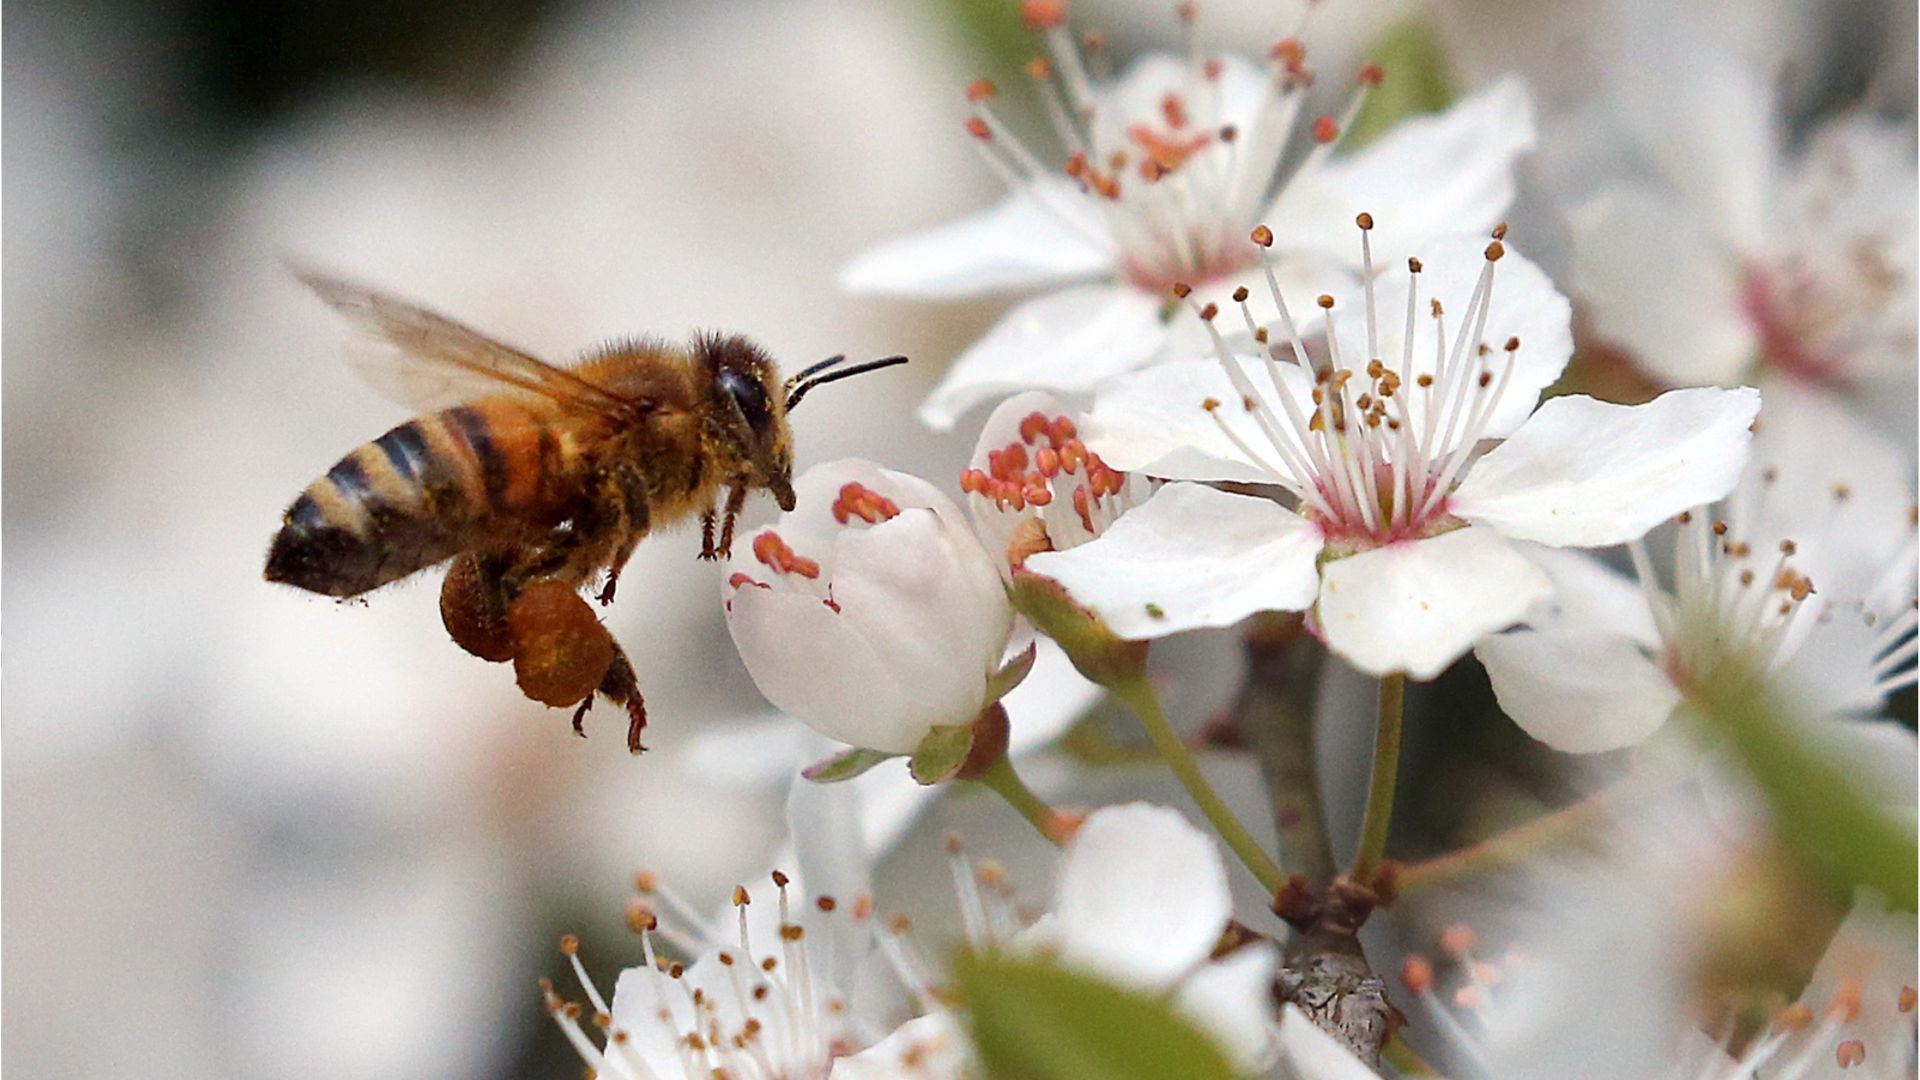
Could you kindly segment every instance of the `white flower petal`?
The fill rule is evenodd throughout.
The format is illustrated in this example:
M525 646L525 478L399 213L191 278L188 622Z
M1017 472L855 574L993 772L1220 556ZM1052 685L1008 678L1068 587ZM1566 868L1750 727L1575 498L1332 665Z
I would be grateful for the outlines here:
M982 425L969 461L970 467L985 471L990 468L989 452L1002 449L1014 443L1022 441L1020 429L1026 418L1036 412L1048 417L1064 415L1066 411L1056 397L1044 391L1030 391L1012 396L998 404Z
M798 594L745 587L733 595L727 623L746 669L770 704L842 743L897 753L910 753L933 724L954 722L910 698L895 678L893 667L852 626L817 601Z
M1475 648L1503 710L1526 732L1555 749L1572 753L1600 752L1636 745L1661 727L1681 700L1680 692L1631 640L1607 634L1575 631L1518 630L1485 638Z
M945 716L943 723L967 723L985 705L986 677L997 669L1012 628L1012 612L995 565L966 525L943 520L928 511L903 510L899 516L866 529L844 531L837 545L833 592L843 617L849 615L875 650L893 656L897 678L908 697Z
M1862 111L1849 111L1822 122L1809 136L1806 150L1788 183L1819 223L1852 235L1870 235L1890 241L1906 259L1899 264L1910 268L1914 241L1912 224L1916 216L1916 188L1920 186L1914 163L1914 139L1903 126Z
M1741 475L1761 397L1752 389L1693 388L1671 391L1643 405L1624 406L1577 395L1549 399L1514 435L1475 463L1449 501L1450 511L1465 519L1489 525L1509 536L1555 546L1601 546L1636 539L1667 518L1725 496Z
M1253 416L1239 406L1240 396L1217 360L1210 360L1175 360L1111 379L1100 386L1093 409L1082 424L1082 440L1112 468L1169 479L1274 483L1285 480L1248 457L1220 427L1202 404L1210 398L1225 403L1217 412L1232 432L1257 452L1276 457ZM1306 416L1311 410L1312 378L1292 363L1273 363L1243 356L1235 362L1277 410L1269 367L1279 372L1282 382Z
M1198 484L1178 483L1162 487L1145 503L1123 514L1101 537L1066 551L1037 554L1026 561L1028 569L1059 581L1078 602L1097 612L1119 636L1130 639L1152 638L1203 627L1229 626L1260 610L1302 610L1311 605L1320 587L1315 560L1323 544L1319 529L1295 513L1267 499L1231 494Z
M1451 232L1480 232L1497 224L1514 199L1514 164L1535 142L1531 97L1517 79L1510 77L1458 102L1438 115L1408 118L1368 148L1289 181L1266 216L1280 250L1314 249L1352 264L1359 260L1354 221L1358 212L1372 213L1376 224L1373 239L1376 266L1389 266L1415 254L1425 257L1421 247L1431 238Z
M971 1049L953 1014L943 1009L908 1021L879 1042L857 1054L835 1060L829 1080L957 1080L970 1075Z
M857 256L840 272L839 285L850 292L926 298L961 298L997 291L1052 285L1109 274L1115 266L1109 234L1092 202L1065 182L1047 180L1013 192L993 208L922 232L889 240Z
M1283 1008L1278 1031L1283 1057L1294 1080L1378 1080L1378 1074L1364 1064L1330 1035L1316 1026L1296 1004L1288 1003Z
M843 485L856 483L884 495L902 508L915 507L932 509L945 520L964 525L965 518L957 506L943 492L921 478L885 468L865 459L849 458L815 464L794 480L796 509L782 514L773 530L797 552L820 561L824 570L830 570L834 543L843 525L835 520L832 508ZM729 569L746 571L759 578L765 568L754 559L748 543L736 542ZM756 536L765 529L744 535Z
M1145 52L1133 59L1113 82L1095 87L1105 114L1123 124L1146 122L1159 129L1164 127L1163 103L1170 94L1180 96L1191 104L1195 86L1193 65L1186 57L1167 52ZM1217 96L1216 127L1232 125L1246 131L1249 122L1272 96L1271 80L1263 68L1242 56L1230 53L1219 56L1220 66L1218 77L1209 79L1203 93Z
M1550 600L1530 615L1528 622L1538 629L1555 629L1617 636L1651 649L1660 645L1660 637L1645 593L1637 582L1609 568L1597 558L1582 552L1525 543L1516 545L1528 559L1545 570L1553 586Z
M1232 914L1225 865L1211 838L1172 809L1140 803L1103 808L1089 817L1075 836L1064 858L1056 889L1054 934L1064 962L1086 968L1130 987L1151 990L1165 989L1207 957Z
M871 890L872 860L862 840L860 824L866 809L858 786L845 783L822 784L795 779L789 789L785 815L794 846L800 891L813 896L858 896Z
M1717 241L1700 215L1673 197L1634 184L1607 192L1569 215L1573 251L1572 281L1591 313L1597 332L1626 346L1645 370L1673 385L1737 383L1755 358L1758 341L1744 312L1738 257Z
M1914 503L1913 452L1881 434L1846 404L1814 388L1781 381L1764 384L1764 406L1752 446L1752 461L1740 488L1729 501L1740 538L1763 550L1789 538L1798 546L1794 564L1813 579L1818 593L1831 601L1870 600L1887 571L1909 551L1914 529L1907 516Z
M855 779L841 782L859 788L862 806L861 831L867 852L876 860L897 848L925 811L944 789L938 786L928 787L912 781L902 761L872 769Z
M1002 318L983 338L967 348L920 409L921 420L939 430L949 430L965 410L997 396L1033 388L1073 391L1088 391L1101 379L1143 364L1159 351L1166 335L1159 298L1123 285L1089 285L1074 286L1021 304Z
M1472 526L1423 540L1405 541L1326 563L1316 620L1329 647L1362 671L1378 676L1402 671L1416 679L1432 679L1486 635L1519 622L1551 590L1547 576L1491 528Z
M795 861L785 868L797 872L797 895L846 897L870 894L875 855L869 847L863 826L884 808L870 805L864 785L848 782L821 784L794 777L788 791L786 818ZM755 941L777 940L781 923L791 919L807 927L810 957L817 978L829 986L851 986L858 963L872 946L867 929L827 916L809 904L791 916L777 903L753 903L747 912ZM903 788L923 789L902 779L896 782Z
M1636 19L1629 35L1635 69L1615 81L1615 93L1608 96L1623 127L1635 137L1647 159L1684 198L1722 244L1744 251L1761 250L1769 239L1774 188L1778 178L1776 154L1783 138L1772 117L1777 94L1756 66L1745 64L1726 50L1701 46L1675 24L1656 19Z
M1116 79L1098 86L1095 92L1108 119L1124 123L1159 121L1162 115L1162 103L1169 94L1184 94L1191 89L1191 68L1183 58L1163 50L1140 53L1129 62Z
M1018 755L1049 745L1068 731L1104 694L1104 690L1081 675L1060 647L1050 639L1042 638L1037 641L1035 664L1026 679L1001 700L1010 718L1009 754Z
M1797 706L1809 714L1823 717L1845 713L1864 713L1878 710L1885 696L1878 688L1874 664L1886 645L1881 636L1862 612L1849 605L1832 605L1788 648L1792 649L1780 671L1781 679ZM1819 604L1826 603L1818 593L1807 602Z
M711 715L680 742L681 767L704 780L744 788L772 788L789 781L797 769L844 749L823 741L818 734L775 710L767 709L756 714L737 716Z
M1217 961L1205 964L1182 982L1174 994L1175 1009L1211 1035L1239 1068L1252 1074L1267 1062L1273 1048L1275 1029L1271 1011L1271 988L1279 963L1278 951L1271 943L1259 942L1239 949Z

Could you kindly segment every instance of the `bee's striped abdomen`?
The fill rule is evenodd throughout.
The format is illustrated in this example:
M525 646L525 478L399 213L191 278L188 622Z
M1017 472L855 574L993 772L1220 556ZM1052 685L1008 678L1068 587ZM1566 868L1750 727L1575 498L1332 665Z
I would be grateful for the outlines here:
M269 554L266 577L331 596L354 596L394 581L462 551L469 521L485 503L476 503L469 478L479 470L464 438L449 432L443 414L414 419L355 449L312 483L290 507Z
M475 505L490 515L540 522L556 510L556 495L569 489L562 479L574 472L579 459L571 439L563 440L561 429L550 417L533 412L515 399L493 399L480 403L448 410L435 417L445 426L449 435L464 447L465 458L474 467L466 488Z
M267 578L328 595L353 596L399 579L474 546L477 537L502 533L498 526L509 522L536 530L551 525L556 479L574 457L547 419L510 400L488 400L416 418L357 448L307 488L289 509L268 559Z

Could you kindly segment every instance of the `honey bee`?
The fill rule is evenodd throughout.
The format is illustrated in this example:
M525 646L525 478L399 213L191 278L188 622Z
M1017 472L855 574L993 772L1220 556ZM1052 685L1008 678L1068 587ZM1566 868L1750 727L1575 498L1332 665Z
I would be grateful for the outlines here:
M296 273L362 335L355 364L377 391L422 413L347 454L305 489L286 511L266 560L265 579L336 598L356 597L451 559L441 596L442 621L458 645L486 660L512 663L526 696L552 706L576 705L573 727L578 734L596 692L628 711L628 749L638 754L647 713L632 665L577 590L604 576L597 600L611 603L623 566L649 532L700 515L703 560L728 556L737 518L751 492L765 489L783 510L793 510L791 410L818 385L905 362L899 355L843 368L843 355L813 365L782 382L769 355L742 336L699 335L684 349L652 338L623 342L591 352L570 367L554 366L440 315L390 296L317 273Z

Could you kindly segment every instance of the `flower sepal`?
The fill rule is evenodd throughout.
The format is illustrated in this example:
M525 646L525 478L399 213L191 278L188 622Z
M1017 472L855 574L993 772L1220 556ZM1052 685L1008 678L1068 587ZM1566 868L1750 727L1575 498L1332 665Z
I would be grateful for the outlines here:
M862 748L849 748L806 767L801 773L802 778L813 783L836 783L856 778L879 764L902 755Z
M1030 642L1026 648L1009 659L995 672L987 678L987 700L990 705L997 702L1021 684L1032 671L1037 657L1037 642Z
M1057 580L1019 567L1013 571L1010 592L1014 607L1042 632L1059 644L1079 672L1093 683L1110 688L1130 683L1144 677L1149 641L1127 641L1115 633L1101 616L1078 603Z
M1010 725L1006 710L995 701L982 711L971 724L935 726L924 737L909 759L909 768L915 780L924 787L955 780L978 778L1005 757L1010 734Z

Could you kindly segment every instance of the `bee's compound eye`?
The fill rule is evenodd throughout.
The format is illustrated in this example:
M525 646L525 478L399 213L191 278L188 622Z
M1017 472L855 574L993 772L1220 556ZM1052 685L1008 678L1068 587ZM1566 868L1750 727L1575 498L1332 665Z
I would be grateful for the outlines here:
M759 380L738 371L727 370L719 373L716 380L721 388L732 397L753 430L759 432L766 430L772 419L765 390Z

